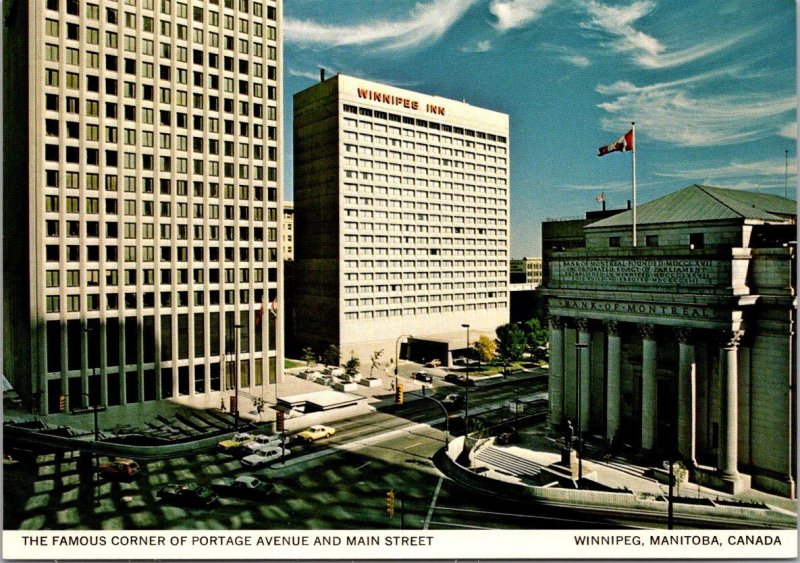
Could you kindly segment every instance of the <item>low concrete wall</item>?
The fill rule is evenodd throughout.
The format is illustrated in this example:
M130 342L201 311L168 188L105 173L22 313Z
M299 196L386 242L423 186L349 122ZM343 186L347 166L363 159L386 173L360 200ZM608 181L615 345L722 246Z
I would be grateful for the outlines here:
M619 493L599 491L574 490L552 487L535 486L495 479L475 472L456 462L464 447L464 437L459 437L450 442L443 458L444 468L448 475L457 481L474 488L493 491L500 495L510 498L573 505L577 508L594 507L645 511L655 514L662 514L666 520L668 504L665 500L648 499L633 493ZM690 505L677 502L673 505L674 515L695 518L732 518L779 527L796 528L796 520L788 515L769 510L743 507Z

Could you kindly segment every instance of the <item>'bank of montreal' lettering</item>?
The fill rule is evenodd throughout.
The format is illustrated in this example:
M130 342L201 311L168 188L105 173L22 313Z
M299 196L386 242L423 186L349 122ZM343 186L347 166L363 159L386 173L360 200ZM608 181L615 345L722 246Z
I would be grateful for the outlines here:
M694 306L682 306L636 303L628 303L578 300L564 299L556 299L558 306L565 308L588 311L628 313L634 314L667 315L691 318L708 318L711 316L708 309Z
M356 88L359 98L370 100L391 105L401 106L408 109L419 110L419 102L408 98L371 90L364 88ZM430 104L426 104L425 110L429 113L445 116L445 108L441 106Z

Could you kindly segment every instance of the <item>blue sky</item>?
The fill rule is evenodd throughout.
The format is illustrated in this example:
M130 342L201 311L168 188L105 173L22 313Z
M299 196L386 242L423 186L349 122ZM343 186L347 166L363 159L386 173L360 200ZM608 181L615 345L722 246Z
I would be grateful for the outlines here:
M789 196L796 197L796 4L791 0L640 0L619 2L608 0L285 0L286 198L292 198L291 95L318 82L320 66L330 75L340 72L510 114L511 257L540 255L540 223L547 218L577 216L600 205L595 199L602 191L608 207L623 207L631 196L631 153L614 153L598 159L597 148L617 140L636 122L638 199L641 204L696 182L784 195L785 150L789 150Z

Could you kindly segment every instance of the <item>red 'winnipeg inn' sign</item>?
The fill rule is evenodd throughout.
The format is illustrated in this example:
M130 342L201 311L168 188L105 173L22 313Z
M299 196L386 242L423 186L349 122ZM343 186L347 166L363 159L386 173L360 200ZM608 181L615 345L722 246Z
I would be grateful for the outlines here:
M400 106L414 110L419 110L420 106L418 101L404 97L370 90L363 88L357 88L359 98L365 99L391 105ZM445 108L441 106L426 103L425 108L426 112L438 115L445 115Z

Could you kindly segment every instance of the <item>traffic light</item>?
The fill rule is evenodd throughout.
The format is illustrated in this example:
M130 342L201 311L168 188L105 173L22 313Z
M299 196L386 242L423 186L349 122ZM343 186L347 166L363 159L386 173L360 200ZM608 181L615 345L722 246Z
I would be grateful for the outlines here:
M285 427L284 423L285 421L285 412L278 410L280 411L276 411L276 430L279 432L283 432Z
M394 504L395 496L393 490L389 490L386 494L386 511L390 518L394 516Z
M60 395L59 400L59 410L60 412L64 412L66 408L66 396L64 395Z
M403 384L398 382L395 395L395 403L398 404L402 404L404 403L404 399Z

